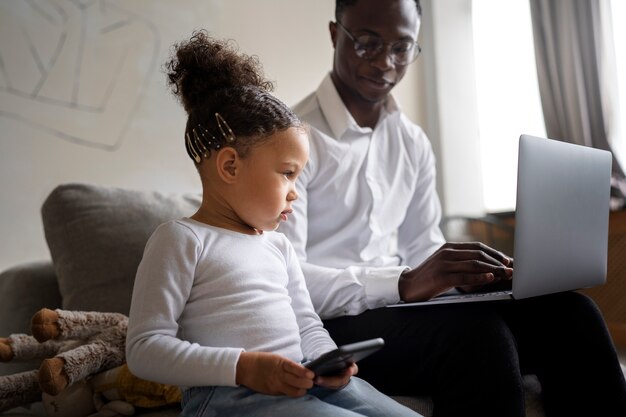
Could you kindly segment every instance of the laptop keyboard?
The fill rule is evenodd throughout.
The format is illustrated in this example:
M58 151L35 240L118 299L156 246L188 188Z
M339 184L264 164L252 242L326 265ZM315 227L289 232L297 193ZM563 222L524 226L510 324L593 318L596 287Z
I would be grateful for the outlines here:
M478 293L472 293L454 294L446 295L444 294L434 298L451 300L464 299L469 299L486 297L501 296L509 296L513 293L509 290L505 291L498 291Z

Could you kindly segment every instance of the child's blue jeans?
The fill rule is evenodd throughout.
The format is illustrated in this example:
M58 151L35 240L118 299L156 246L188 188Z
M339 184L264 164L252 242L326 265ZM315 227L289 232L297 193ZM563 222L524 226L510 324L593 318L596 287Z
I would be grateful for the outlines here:
M244 387L228 387L218 386L189 388L184 392L182 404L183 410L180 417L242 417L246 416L263 417L318 417L322 416L345 417L356 417L360 416L375 417L420 417L420 415L378 391L364 380L352 376L350 383L341 390L332 390L316 386L304 396L296 398L261 394Z

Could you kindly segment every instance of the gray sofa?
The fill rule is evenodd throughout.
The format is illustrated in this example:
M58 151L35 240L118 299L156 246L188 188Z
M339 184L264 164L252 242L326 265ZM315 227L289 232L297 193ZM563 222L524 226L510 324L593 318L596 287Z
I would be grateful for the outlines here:
M0 274L0 337L15 333L30 333L30 320L33 314L42 307L92 311L112 311L128 314L135 271L141 258L145 243L157 225L167 220L193 214L200 203L199 195L168 195L156 192L144 192L84 184L65 184L54 189L43 204L41 211L46 240L52 259L18 265ZM541 407L539 383L530 375L526 380L528 416L539 417L544 415ZM429 398L394 397L399 401L415 409L426 416L432 415L432 403ZM138 409L136 415L170 417L178 416L180 409L177 405L154 409ZM38 363L0 363L0 376L38 367ZM44 415L40 402L30 407L16 409L0 414L4 416L23 416Z

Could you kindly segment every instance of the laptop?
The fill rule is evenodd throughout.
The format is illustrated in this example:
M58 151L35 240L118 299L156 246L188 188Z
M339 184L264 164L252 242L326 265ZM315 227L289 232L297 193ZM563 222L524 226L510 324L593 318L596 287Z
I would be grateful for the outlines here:
M601 285L605 283L607 270L608 232L612 154L607 151L545 138L521 134L519 147L517 181L516 222L514 238L514 271L511 291L500 291L493 293L466 294L453 290L423 302L401 303L388 306L393 307L423 306L437 304L514 299L519 299Z

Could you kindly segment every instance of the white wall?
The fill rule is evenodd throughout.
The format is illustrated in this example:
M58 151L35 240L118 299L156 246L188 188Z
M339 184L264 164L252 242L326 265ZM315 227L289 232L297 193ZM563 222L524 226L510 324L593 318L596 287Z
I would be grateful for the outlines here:
M334 14L334 0L115 0L87 3L79 9L73 1L14 0L0 3L0 271L21 262L50 258L41 226L40 206L55 185L68 182L85 182L137 189L159 190L165 192L199 192L199 183L194 167L185 154L182 138L185 119L182 109L167 89L162 67L174 42L187 38L193 29L205 28L218 37L236 39L243 52L258 55L269 78L276 81L276 95L288 104L293 104L316 87L331 65L332 49L326 26ZM417 98L420 64L415 64L396 90L397 97L409 116L419 123L425 111L424 101Z

